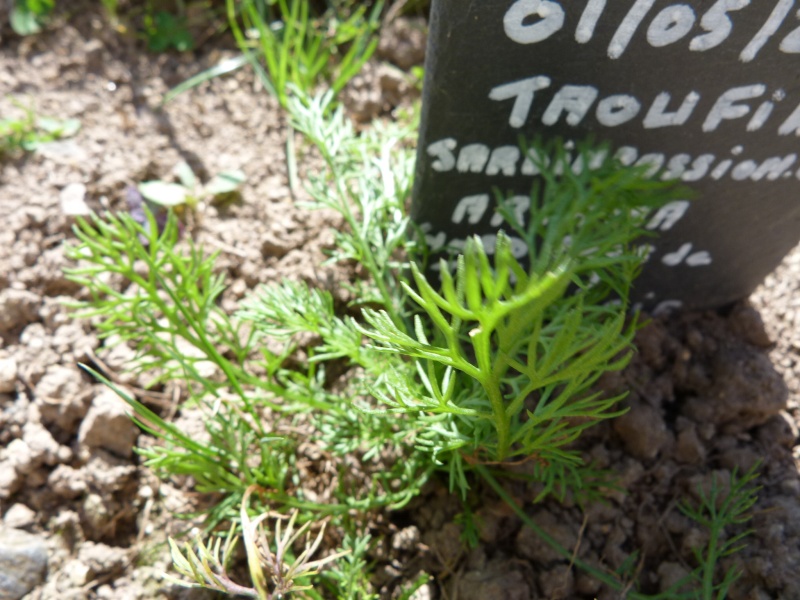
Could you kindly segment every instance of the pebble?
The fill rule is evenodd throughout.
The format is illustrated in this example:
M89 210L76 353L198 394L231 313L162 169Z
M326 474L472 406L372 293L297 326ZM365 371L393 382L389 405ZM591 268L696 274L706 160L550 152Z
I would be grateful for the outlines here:
M418 18L400 17L381 28L381 33L377 52L380 57L390 61L406 71L415 65L421 64L424 60L427 40L425 19Z
M34 462L30 447L21 439L13 439L3 451L0 451L0 498L7 498L16 492L24 478L32 470Z
M73 140L59 140L52 142L42 144L37 148L38 153L53 162L58 164L70 166L77 166L89 162L89 156L86 150Z
M570 598L574 598L575 576L572 568L565 564L543 572L539 574L538 579L539 587L546 598L550 600L565 600Z
M539 510L532 517L535 523L544 531L558 542L562 547L571 549L575 547L577 540L577 533L574 524L561 518L546 510ZM528 527L523 527L516 536L515 545L517 553L528 559L543 563L557 562L562 556L548 545L543 543L536 533Z
M45 424L53 424L65 432L72 433L77 429L77 423L85 416L87 409L82 392L84 386L81 373L75 366L50 365L41 379L35 387L35 395L40 404L42 419Z
M24 529L34 524L35 523L36 513L26 505L20 503L16 503L9 508L3 518L4 525L10 528L19 529Z
M7 527L0 527L0 600L20 600L44 580L48 562L48 556L45 543L41 537L26 532L21 530Z
M660 578L660 591L665 592L672 587L688 577L689 573L684 566L675 562L663 562L658 568L658 574Z
M105 544L88 541L82 544L78 552L77 562L84 566L86 569L75 569L79 572L83 572L93 579L111 573L120 572L128 562L128 552L123 548L110 546Z
M42 300L40 296L32 292L25 290L8 288L0 292L0 332L4 332L23 327L36 319L38 309L41 304Z
M66 215L73 216L83 216L91 214L91 210L86 203L85 200L87 189L85 185L81 183L70 183L62 189L59 195L59 199L61 211Z
M16 360L12 357L5 358L0 358L0 393L10 393L14 391L16 387L17 371L18 368Z
M81 424L78 433L78 439L81 449L102 448L122 457L130 457L139 431L128 414L128 406L113 390L105 388L93 399L92 404Z
M87 489L86 479L83 472L68 465L59 465L48 475L48 486L50 490L58 496L67 499L73 499L84 493Z
M431 585L426 583L419 588L410 596L409 600L433 600L435 596Z
M792 416L787 411L781 411L779 414L772 417L763 425L758 428L756 432L756 437L763 443L768 445L773 444L778 445L790 450L797 444L800 437L797 424Z
M614 420L613 425L614 430L622 439L628 451L637 458L647 460L654 459L670 440L670 436L667 431L666 424L660 412L647 404L636 404L629 412Z
M513 568L508 565L508 561L501 559L488 565L485 571L475 571L466 573L463 577L456 578L455 586L456 590L454 596L462 600L481 600L494 599L515 600L527 600L536 596L531 591L530 586L522 572L518 570L501 570Z
M410 551L414 549L420 540L420 532L418 528L412 525L397 532L392 538L392 548L396 550Z
M706 458L706 450L698 435L696 427L692 424L678 433L675 457L679 462L690 464L702 464Z
M29 449L32 462L37 466L43 463L52 466L59 462L60 453L61 448L49 431L37 422L27 422L23 428L23 439Z

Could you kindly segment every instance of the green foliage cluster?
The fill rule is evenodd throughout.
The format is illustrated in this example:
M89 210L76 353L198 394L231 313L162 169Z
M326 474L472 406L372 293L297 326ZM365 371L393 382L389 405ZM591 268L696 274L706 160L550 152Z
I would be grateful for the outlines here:
M321 158L325 167L307 175L310 209L332 209L344 219L329 260L360 265L364 275L349 284L346 307L328 291L302 282L276 282L253 291L233 316L220 308L226 280L215 268L216 256L181 238L178 219L172 210L162 228L150 212L144 224L126 214L80 218L75 230L79 243L66 252L77 263L67 276L89 289L90 299L74 304L80 316L92 318L107 345L125 342L137 350L132 371L148 374L154 384L171 382L185 390L185 406L202 411L207 438L194 439L122 389L114 387L132 408L138 425L162 441L138 451L160 476L191 475L199 492L219 493L221 500L207 511L209 531L225 521L234 523L226 537L171 547L175 568L191 584L262 600L302 593L313 598L376 599L368 578L369 537L359 517L369 511L405 506L439 470L464 499L477 478L487 482L543 540L567 558L574 559L522 512L495 478L508 466L530 461L530 479L543 484L541 496L593 498L608 481L569 446L587 427L620 414L617 402L592 390L601 374L627 365L637 321L627 316L630 285L646 257L640 247L646 216L676 194L669 184L646 178L642 169L620 166L605 148L534 143L525 152L540 159L541 182L531 193L528 214L499 194L495 207L504 224L498 235L469 238L464 247L430 266L430 252L406 214L413 174L413 125L377 124L358 134L335 102L337 93L373 51L380 4L370 12L352 3L331 3L321 16L300 0L227 0L227 11L244 56L231 69L249 63L289 113L290 125ZM714 569L720 558L736 550L746 532L725 539L724 528L744 523L755 499L750 472L723 495L716 486L698 507L681 510L711 531L709 547L697 550L698 569L660 598L723 598L737 574L730 571L716 584ZM306 492L297 467L297 451L304 442L322 449L338 473L323 499ZM211 194L186 166L176 172L181 183L145 182L138 189L153 202L170 207ZM302 534L327 518L344 534L340 552L312 561L323 534L301 540ZM253 587L235 584L227 571L238 534L243 540ZM574 561L613 589L622 590L627 574L602 571ZM286 529L267 536L261 524L274 512L291 513ZM427 579L423 575L400 595L408 599ZM364 473L361 479L346 465L355 458ZM331 88L324 94L310 94L321 81ZM700 591L680 592L686 584L698 584ZM466 509L462 519L468 531L473 525Z
M40 32L43 26L55 8L55 0L13 0L9 19L12 28L18 35L32 35Z
M234 36L267 91L278 98L282 106L287 107L291 85L310 95L319 84L325 83L336 95L370 58L377 46L376 32L383 2L375 2L370 9L355 2L330 2L326 11L320 15L315 15L310 2L299 0L227 0L228 16Z
M146 12L143 19L143 29L148 45L148 49L154 52L163 52L173 48L178 51L187 51L193 49L195 41L188 27L186 16L162 10Z
M731 535L729 530L730 526L743 526L751 519L751 510L756 504L760 487L756 486L758 464L757 464L741 477L734 471L727 486L723 486L717 477L716 473L712 473L711 489L707 492L701 488L695 490L700 499L695 507L686 501L679 505L680 510L698 524L708 530L709 538L707 546L702 548L696 547L692 549L698 566L691 574L692 582L697 584L697 590L694 597L703 600L723 600L727 595L731 587L740 577L742 573L731 567L725 572L721 581L716 582L717 568L720 560L742 550L746 545L744 540L752 533L752 529L741 530Z
M48 117L37 117L33 109L23 107L20 103L14 103L24 111L23 117L0 119L0 159L5 155L12 155L22 152L32 152L37 150L41 145L75 135L80 128L80 121L76 119L61 120Z
M190 243L188 253L181 248L174 214L160 233L153 216L147 228L126 215L97 217L81 222L75 232L82 243L68 252L80 264L68 274L91 291L92 299L78 306L110 342L134 344L138 354L133 370L148 373L158 382L184 382L190 403L204 412L209 441L193 440L136 399L118 390L134 409L138 423L164 443L140 450L148 465L163 475L193 475L199 492L222 492L225 499L210 510L211 525L233 518L250 488L260 490L254 514L267 507L296 508L303 523L328 516L347 532L350 554L316 579L333 587L342 598L370 597L363 573L364 535L348 514L408 503L437 468L449 472L451 486L465 493L475 473L490 482L501 465L536 459L533 477L544 484L544 494L592 494L604 479L567 447L588 425L616 415L615 400L591 392L591 386L603 372L626 364L634 325L626 324L626 293L643 257L634 245L648 212L671 197L667 186L643 178L639 170L595 161L596 170L575 173L568 167L573 162L562 145L548 147L542 187L532 194L533 208L525 226L511 205L497 201L510 233L499 233L490 249L481 238L472 238L456 261L453 275L446 260L440 264L441 281L438 285L424 273L425 247L408 236L410 225L404 209L410 191L413 159L404 142L411 131L393 123L356 135L330 93L313 99L290 98L292 123L319 151L327 167L310 177L311 208L335 209L345 220L330 260L359 262L368 274L351 285L352 302L344 315L328 291L297 282L280 282L258 288L232 317L218 306L225 280L214 272L214 259ZM370 489L342 477L327 503L305 497L295 474L296 451L302 440L315 442L336 460L355 455L374 478ZM217 542L178 552L178 568L202 585L220 585L206 570L194 572L206 554L214 577L225 576ZM705 521L718 531L742 518L749 504L740 502L731 513L714 513ZM348 378L344 389L333 390L327 372L336 365L361 374ZM309 334L317 339L300 365L287 360ZM524 242L529 259L525 265L512 253L512 236ZM730 545L710 548L710 565L731 549ZM129 282L124 292L107 283L109 273ZM618 586L621 580L602 572L598 574ZM201 375L210 363L219 376ZM301 572L295 585L309 583ZM740 500L749 488L735 489ZM588 158L590 147L577 148Z
M151 202L162 207L175 207L185 205L192 209L197 208L200 203L206 200L217 202L237 192L242 184L246 181L246 175L240 170L227 171L217 174L206 183L202 184L187 162L181 162L173 169L178 182L155 180L141 182L137 187L142 196Z
M440 262L441 291L437 291L415 264L410 265L414 283L401 283L406 293L421 310L411 327L383 311L365 309L364 317L369 326L360 330L377 343L376 349L415 359L417 378L391 371L381 378L390 380L395 394L374 393L396 413L431 415L424 439L436 459L448 464L453 485L466 492L465 463L539 460L553 474L582 466L577 452L563 449L587 427L620 413L613 408L619 398L605 398L590 389L603 373L624 367L629 359L635 325L625 323L629 286L644 258L633 242L645 234L644 221L650 210L665 203L674 192L667 185L646 179L640 169L623 169L610 158L577 174L570 167L573 159L562 146L554 145L536 153L551 157L548 165L542 164L543 182L530 195L534 204L528 225L522 223L512 205L500 202L499 211L522 245L529 264L527 268L516 258L511 237L501 231L493 241L494 258L490 260L482 238L470 238L457 260L454 277L446 260ZM586 146L577 149L581 156L609 154ZM407 384L415 378L423 387Z
M75 231L81 243L67 252L78 264L68 276L88 288L93 299L74 306L82 317L91 317L107 343L131 343L136 349L135 372L147 372L157 382L177 381L187 386L188 402L204 412L208 442L192 439L133 397L118 389L134 410L139 426L162 440L164 444L140 450L147 464L165 477L176 474L193 475L199 492L223 492L224 500L210 509L209 526L233 518L247 488L258 485L260 506L301 508L301 519L335 516L342 527L352 511L362 512L388 506L400 507L416 496L434 467L414 450L414 430L399 426L395 416L366 414L345 398L367 395L366 381L354 378L346 391L334 393L327 382L327 365L346 358L354 368L364 364L374 371L386 366L387 356L364 346L355 324L339 316L329 292L295 282L262 288L236 317L226 314L217 304L225 283L214 271L215 255L207 256L191 244L187 253L178 245L179 229L174 213L160 232L152 213L147 227L125 214L82 219ZM356 138L340 110L322 131L338 136L342 144L330 158L337 171L319 175L318 190L327 189L335 175L342 182L340 203L357 191L365 211L380 217L355 232L341 232L344 254L359 253L389 278L383 239L388 235L398 239L407 222L402 212L403 196L386 194L386 186L408 191L413 163L410 150L386 151L377 160L369 150L386 137ZM330 501L321 502L305 497L294 470L298 444L308 439L298 437L296 423L307 429L310 422L313 440L340 459L354 455L370 469L371 485L366 487L342 475ZM286 360L296 349L296 333L312 332L324 338L303 368L291 367ZM340 581L347 581L355 599L366 586L363 573L332 571ZM305 107L307 118L318 119L329 109L323 100ZM281 352L266 351L265 335L287 343ZM358 286L377 298L381 292L371 279ZM215 365L220 377L201 376L202 365ZM127 283L124 292L107 282L109 274ZM399 142L408 132L393 128L385 134ZM355 178L360 178L363 188L347 187ZM357 522L346 527L358 539ZM388 213L400 219L391 223L382 218ZM389 463L383 453L390 452L395 458ZM359 220L349 207L352 222Z

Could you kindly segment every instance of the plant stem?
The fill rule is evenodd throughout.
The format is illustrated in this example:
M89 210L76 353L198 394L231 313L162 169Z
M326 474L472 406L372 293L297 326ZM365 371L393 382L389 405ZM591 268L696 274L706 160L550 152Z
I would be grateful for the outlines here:
M714 567L718 559L717 550L717 545L718 539L722 532L722 528L717 519L712 518L710 525L711 529L709 539L709 544L703 569L703 579L702 583L703 591L703 598L706 600L713 600L714 596Z
M352 208L348 196L357 197L357 193L348 193L341 178L334 177L340 207L339 211L345 218L349 227L358 238L360 247L365 251L362 257L364 264L372 276L373 282L378 290L384 309L395 324L402 325L402 321L399 315L394 296L387 287L385 272L379 265L373 252L371 242L363 234ZM332 174L336 172L336 165L333 156L320 144L320 150Z
M549 546L562 557L608 586L615 591L619 592L624 589L622 583L611 575L590 565L562 546L534 522L506 491L484 465L478 464L474 468L479 474L522 521L524 525L530 528ZM630 600L680 600L692 598L691 594L677 592L674 587L656 595L647 595L634 592L627 592L626 598Z
M478 365L478 369L481 375L480 380L482 386L488 397L492 407L493 418L498 437L495 461L502 461L508 456L510 444L510 424L506 416L504 401L499 384L499 378L495 376L491 351L491 330L484 330L485 325L481 324L478 328L474 329L470 334Z

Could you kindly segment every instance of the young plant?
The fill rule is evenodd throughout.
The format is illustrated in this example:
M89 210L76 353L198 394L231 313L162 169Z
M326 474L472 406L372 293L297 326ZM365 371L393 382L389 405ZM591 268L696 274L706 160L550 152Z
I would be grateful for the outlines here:
M179 182L167 182L159 180L142 182L137 187L142 196L147 200L161 207L173 207L185 205L191 209L197 209L205 200L215 204L221 202L227 197L237 192L246 179L246 175L241 170L222 172L213 177L208 183L202 184L189 165L185 162L181 162L173 170Z
M669 185L644 179L640 170L588 158L593 150L583 145L576 150L593 169L573 172L574 161L563 146L537 147L543 182L533 193L526 225L508 202L499 201L498 209L507 221L507 232L468 241L451 274L448 261L440 263L441 285L435 285L418 264L425 264L424 247L413 239L405 207L411 188L413 154L407 139L414 127L378 126L359 136L333 103L333 92L311 99L299 92L288 101L292 124L320 153L325 166L308 176L313 207L335 210L344 218L331 259L361 265L364 275L352 282L350 306L338 307L330 293L302 283L277 282L257 289L234 316L224 314L217 301L225 286L222 277L214 275L214 260L189 243L188 252L179 250L177 220L172 212L162 231L149 213L147 229L127 215L80 220L76 232L82 244L68 252L80 265L69 274L93 294L81 307L97 320L103 336L136 346L135 371L153 373L158 381L184 382L190 402L205 412L208 440L191 439L134 398L126 397L142 426L165 442L142 451L161 475L191 474L201 489L225 494L213 522L228 518L253 484L263 489L262 500L278 511L300 508L299 522L329 515L337 526L352 513L405 505L442 464L450 472L451 484L465 493L471 469L489 481L489 465L530 460L548 489L587 485L588 471L568 444L595 421L616 415L615 398L602 398L590 390L601 374L625 365L634 327L624 315L631 281L645 256L636 248L647 212L672 197ZM304 494L295 466L299 430L338 467L337 485L323 502ZM218 586L225 562L216 542L177 563L198 582ZM286 359L310 336L317 340L295 364ZM363 481L353 480L345 456L365 470ZM127 283L124 291L106 283L109 273ZM284 343L284 350L266 351L266 338ZM202 554L217 579L207 579ZM354 590L366 589L342 571ZM330 379L333 371L349 373L341 380Z
M245 54L268 92L277 97L283 107L287 107L290 84L309 96L318 85L326 81L335 95L340 91L375 51L378 41L375 35L383 2L378 0L368 12L367 7L346 3L344 8L334 3L322 16L314 16L311 3L305 0L227 0L228 15L232 30L239 46Z
M207 436L190 436L94 369L86 369L117 392L132 407L137 424L162 442L139 450L148 466L165 479L177 474L194 477L196 491L219 494L219 503L208 508L208 528L233 517L232 512L244 499L248 487L256 485L263 490L262 501L279 510L299 509L297 520L306 522L329 514L337 525L344 516L387 506L400 507L417 495L433 469L413 451L413 431L397 427L397 418L361 414L350 399L362 392L363 384L355 378L347 389L334 394L326 380L325 362L356 357L367 365L376 360L385 365L386 357L361 349L360 335L335 314L331 294L302 285L284 283L262 290L266 308L278 306L287 313L278 316L281 332L263 319L263 313L243 311L235 319L220 309L217 300L224 287L222 277L214 274L214 256L205 256L189 242L188 252L178 246L178 221L172 212L161 230L152 214L146 211L147 229L128 214L79 219L75 232L81 244L68 249L68 255L78 263L67 275L88 288L92 299L74 304L82 317L93 318L106 343L132 343L137 353L130 370L154 377L153 383L172 381L186 388L187 404L202 411ZM299 426L332 457L354 456L365 466L364 483L351 480L351 467L343 464L330 498L320 502L305 496L294 468ZM216 541L181 559L174 555L176 566L213 589L241 590L224 578L225 550L220 558L220 543ZM295 348L290 339L293 331L319 331L329 341L307 365L290 368L284 364ZM273 354L258 344L271 327L275 337L289 340L286 351ZM302 573L296 569L283 575L302 579Z
M194 49L194 39L188 28L185 16L161 10L156 12L147 11L144 16L144 35L147 41L148 49L154 52L164 52L172 48L181 52Z
M55 7L55 0L15 0L10 3L13 7L10 14L10 24L13 30L19 35L25 36L39 33Z
M270 515L266 512L251 520L247 508L250 495L255 488L251 486L245 492L240 510L241 528L249 571L253 587L242 586L232 581L226 571L238 538L232 525L220 557L221 538L213 538L207 546L198 538L196 542L197 552L188 543L181 549L173 538L168 539L175 569L189 581L166 576L168 580L187 587L201 587L235 595L262 600L277 600L290 594L311 589L311 585L300 583L317 574L321 568L345 555L348 551L331 554L322 559L310 560L321 544L325 531L325 524L321 526L316 538L312 541L308 532L312 522L307 522L294 531L298 511L292 513L283 532L280 518L276 521L273 550L262 524ZM305 534L302 552L295 558L291 557L293 545Z
M361 414L350 399L364 393L362 380L354 379L351 386L337 394L330 391L326 376L326 362L344 360L348 366L370 365L373 370L398 362L361 347L361 334L336 314L330 293L287 282L261 289L235 317L225 314L216 302L225 287L222 277L214 274L214 259L187 241L189 249L179 246L178 220L171 211L163 228L145 208L146 223L140 223L131 215L107 215L79 221L76 231L80 244L67 252L79 264L68 276L90 289L91 299L78 305L82 316L95 318L102 337L110 342L134 344L136 356L132 369L153 378L152 383L176 382L185 388L191 403L205 412L208 441L189 439L136 399L125 395L142 425L165 443L142 451L149 465L163 475L192 474L204 490L225 492L225 506L212 510L215 522L222 518L247 486L255 483L269 490L269 499L277 506L302 506L311 513L337 514L389 505L402 506L418 492L433 468L413 454L413 429L398 429L396 417ZM308 501L291 477L291 465L297 444L293 419L304 419L303 428L336 457L355 454L373 471L365 488L345 477L337 479L338 487L331 492L335 500L321 504ZM293 333L324 333L323 342L307 364L289 369L285 359L294 352ZM354 162L365 157L365 148L352 143L348 168L359 173L366 168L374 175L375 165ZM284 352L271 353L260 344L265 336L288 340ZM395 203L377 193L379 186L391 184L371 182L370 203ZM392 173L389 152L385 153L384 173ZM109 284L108 276L124 283L121 290ZM371 226L379 230L387 225L381 219ZM207 375L209 365L216 370L213 376ZM398 458L389 463L386 453ZM410 171L404 159L403 170Z
M78 264L66 273L70 279L86 286L92 299L72 304L80 317L96 319L96 327L107 344L133 344L136 354L129 370L151 375L151 386L163 382L180 382L192 403L206 414L207 441L191 439L124 391L118 392L133 408L141 427L165 441L165 445L142 450L148 465L167 476L174 474L192 474L200 490L225 492L239 498L248 485L258 484L284 490L286 442L279 437L267 435L261 411L278 389L245 369L245 360L252 352L253 339L223 312L216 302L225 287L222 277L214 274L214 255L205 256L194 247L187 253L176 247L179 233L177 218L172 213L161 230L152 214L147 212L147 228L127 214L79 219L74 230L80 244L68 248L67 255ZM110 276L125 282L122 290L109 283ZM261 459L255 468L248 463L252 452ZM220 376L203 375L211 365ZM216 519L228 509L223 506Z
M440 260L441 289L437 290L416 264L411 265L412 282L400 284L419 309L412 326L383 310L364 309L363 315L369 327L358 325L361 332L376 342L373 349L414 359L417 382L399 381L393 372L382 375L394 389L393 394L375 393L392 413L428 414L429 428L423 439L436 460L447 464L453 485L466 493L465 465L535 460L552 473L582 466L578 453L567 448L587 427L620 414L614 407L620 397L606 398L590 389L604 372L622 369L629 361L635 322L627 322L627 301L631 283L645 257L636 244L643 234L646 215L672 197L671 185L647 180L639 168L625 168L610 159L577 173L570 167L574 162L562 145L530 149L534 155L549 157L540 163L542 184L533 189L528 225L523 225L515 211L520 203L500 202L498 207L514 237L506 233L468 239L455 264L455 275L446 259ZM577 150L587 165L590 155L609 155L583 145ZM527 266L517 257L525 253Z
M334 230L336 245L331 254L331 261L359 263L369 275L353 283L354 304L358 306L379 304L394 318L399 319L407 310L407 296L401 285L403 274L409 266L409 257L425 250L413 234L414 225L406 213L406 205L411 195L414 158L409 142L414 137L415 125L414 119L408 125L375 123L371 129L358 135L340 107L335 108L335 97L332 91L308 98L300 90L289 102L291 125L321 154L326 169L308 174L307 188L313 199L309 209L327 208L336 212L345 220L346 228Z
M21 104L13 102L24 111L24 115L19 118L0 119L0 158L5 154L14 154L21 151L34 152L44 144L75 135L80 128L81 124L77 119L60 120L47 117L37 117L31 108L25 108Z
M753 484L758 475L757 470L759 465L756 465L740 478L735 471L732 473L729 486L722 486L713 472L710 491L706 493L702 488L698 488L699 504L693 507L687 501L679 505L680 511L710 531L706 548L692 548L695 558L699 566L690 576L700 586L696 598L700 600L722 600L727 597L729 589L741 576L741 572L733 567L726 571L722 580L716 583L716 568L720 560L742 550L745 546L744 539L752 533L751 529L741 531L726 538L726 530L733 526L741 526L751 519L750 511L758 500L757 494L760 487Z

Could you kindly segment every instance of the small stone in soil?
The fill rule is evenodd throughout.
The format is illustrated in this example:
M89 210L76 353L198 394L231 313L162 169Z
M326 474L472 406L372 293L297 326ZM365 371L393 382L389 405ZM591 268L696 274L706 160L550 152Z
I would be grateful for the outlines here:
M12 357L8 357L4 358L0 358L0 393L9 393L15 391L17 375L17 361Z
M19 600L44 580L48 561L47 549L43 540L38 536L13 528L0 527L0 600Z
M9 508L3 518L3 524L9 528L20 529L24 529L35 523L36 513L27 506L20 503L16 503Z
M697 427L693 424L691 424L678 433L675 457L679 462L690 464L701 464L705 461L706 455L706 450L697 433Z
M92 212L85 201L87 190L86 186L81 183L70 183L63 189L59 195L60 208L63 213L70 216L83 216L88 215Z
M30 291L11 288L0 291L0 332L7 332L15 329L19 329L35 320L37 316L37 311L42 301L40 296Z
M122 457L130 457L138 434L138 430L128 414L128 408L124 402L113 390L104 389L93 399L92 404L79 428L78 439L82 451L89 451L94 448L102 448Z
M640 459L649 460L655 458L670 440L670 436L667 430L665 421L660 412L647 404L637 404L632 406L629 412L614 420L613 425L614 430L622 439L629 452Z

